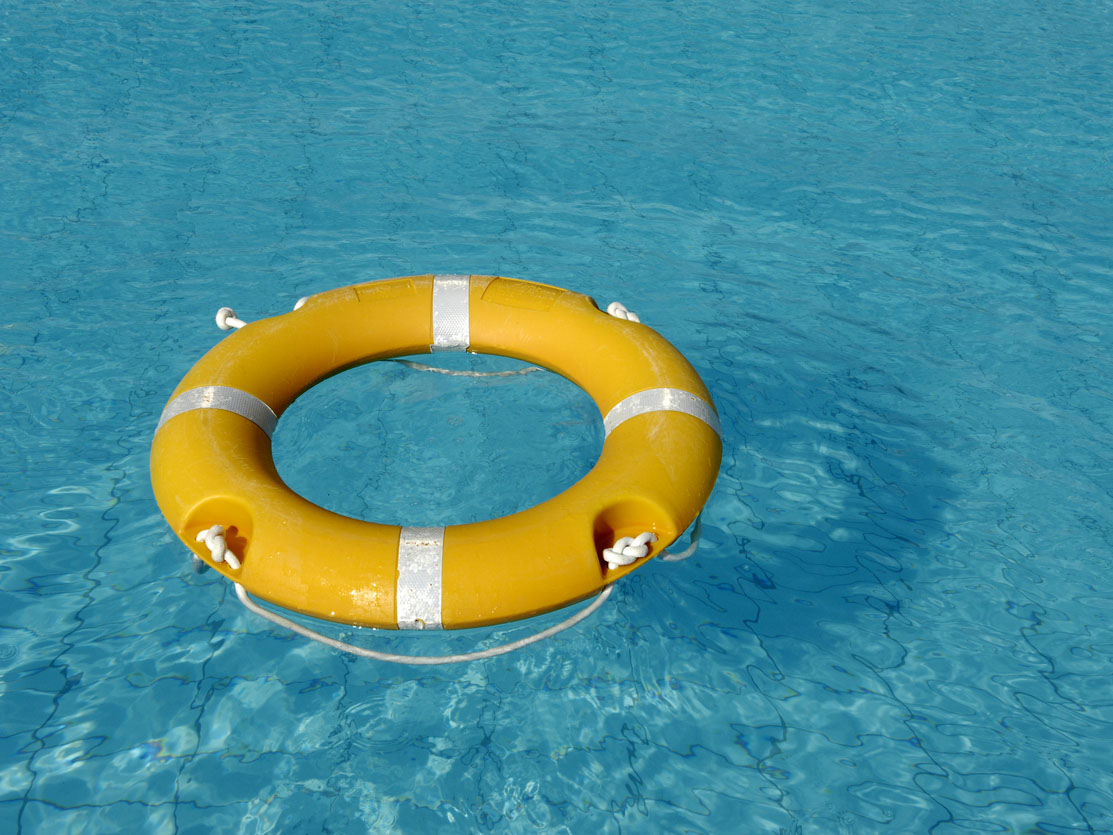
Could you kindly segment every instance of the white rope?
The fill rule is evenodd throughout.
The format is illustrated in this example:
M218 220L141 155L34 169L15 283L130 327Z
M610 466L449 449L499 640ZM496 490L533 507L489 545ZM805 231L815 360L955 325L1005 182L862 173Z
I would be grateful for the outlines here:
M607 585L591 604L559 624L522 639L491 648L469 653L438 656L413 656L380 652L357 646L331 638L266 609L252 600L242 585L235 583L236 594L243 605L251 611L272 622L305 637L339 650L375 660L414 665L432 665L463 662L484 659L508 653L552 636L577 624L594 613L611 594L614 585Z
M257 604L240 583L234 583L237 597L248 610L295 633L335 649L369 659L413 665L433 665L480 660L508 653L548 638L581 622L601 607L613 591L613 584L606 585L596 599L579 612L554 626L513 642L474 652L440 656L414 656L379 652L334 639L299 624ZM623 537L617 540L614 547L603 550L610 568L629 564L648 555L650 544L658 539L653 532L644 532L637 537ZM226 561L234 570L241 567L239 560L228 548L224 537L225 529L218 524L197 534L197 541L204 542L209 549L215 562ZM698 546L701 533L701 515L698 515L693 528L690 545L685 551L674 554L664 551L658 556L662 561L673 562L685 560L694 554Z
M636 537L623 537L617 540L614 546L602 551L610 569L630 564L648 555L650 549L649 544L657 541L657 535L651 532L644 532ZM698 514L692 531L690 545L684 551L675 553L662 551L657 558L666 562L678 562L690 558L697 550L701 533L702 520Z
M237 317L235 310L230 307L221 307L216 314L215 320L218 327L222 330L238 329L244 327L247 323Z
M226 562L232 569L237 570L241 568L241 563L234 553L228 548L225 538L225 530L223 526L215 525L198 533L196 537L196 542L203 542L209 549L214 562Z
M658 556L658 559L665 562L677 562L685 560L693 556L698 548L701 534L702 522L702 514L698 514L693 527L689 546L683 551L675 553L664 551Z
M403 359L390 359L386 361L394 362L418 370L462 377L506 377L522 375L544 370L537 366L532 366L521 369L493 372L485 372L465 370L452 370Z
M608 305L606 312L613 317L637 323L641 321L637 314L629 310L620 302L615 301Z
M608 562L608 566L611 570L617 567L631 564L637 560L648 555L650 549L648 544L657 541L656 533L644 532L635 537L623 537L617 540L612 548L604 549L603 556Z

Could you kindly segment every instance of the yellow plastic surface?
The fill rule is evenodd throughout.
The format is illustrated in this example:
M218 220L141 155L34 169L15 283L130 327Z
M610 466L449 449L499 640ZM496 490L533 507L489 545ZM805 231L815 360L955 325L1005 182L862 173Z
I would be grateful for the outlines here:
M155 497L170 525L189 548L218 571L273 604L332 621L382 628L397 628L395 597L400 528L351 519L320 508L290 490L276 472L267 435L250 420L229 411L198 409L171 418L155 435L150 459ZM442 573L442 621L444 628L472 627L524 618L583 600L648 560L610 570L600 554L620 537L656 532L651 557L670 545L692 522L710 495L721 461L721 438L708 424L683 412L642 413L621 424L606 438L599 461L581 481L545 503L507 517L445 528ZM339 288L313 296L299 310L246 325L217 344L187 374L170 397L200 386L230 386L257 396L280 416L299 394L324 378L358 364L394 356L429 352L432 341L432 274ZM544 366L572 380L591 396L603 415L628 395L664 386L686 390L712 404L704 383L682 355L650 327L609 316L584 295L544 285L498 277L470 277L470 352L504 355ZM207 548L194 540L198 532L218 524L228 529L227 543L243 564L238 571L212 561Z

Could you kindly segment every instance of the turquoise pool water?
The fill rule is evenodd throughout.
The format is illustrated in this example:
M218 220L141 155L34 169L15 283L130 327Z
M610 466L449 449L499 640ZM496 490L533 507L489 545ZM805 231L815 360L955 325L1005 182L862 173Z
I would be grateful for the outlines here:
M0 270L5 312L0 322L0 832L98 832L1035 833L1113 832L1113 556L1113 337L1112 10L1108 2L861 3L559 2L77 3L8 3L0 13ZM358 660L284 635L243 609L220 577L196 574L153 502L146 459L157 418L177 380L221 336L211 317L224 304L249 321L288 310L299 296L349 283L422 272L503 274L622 301L682 349L709 383L724 421L725 457L697 556L679 564L652 563L624 581L594 619L546 643L490 661L421 670ZM318 502L353 515L415 523L480 519L548 498L591 467L603 435L587 396L551 374L466 381L383 363L340 375L308 393L278 426L275 455L285 479ZM455 652L526 635L531 624L465 634L347 636L388 651Z

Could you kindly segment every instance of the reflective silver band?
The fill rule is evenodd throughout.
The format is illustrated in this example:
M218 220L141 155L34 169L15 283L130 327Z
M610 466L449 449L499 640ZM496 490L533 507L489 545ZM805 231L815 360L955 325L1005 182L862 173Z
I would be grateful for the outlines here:
M441 629L442 577L442 563L445 527L402 527L400 536L398 554L398 577L396 590L397 624L400 629Z
M185 412L200 409L217 409L232 412L250 420L260 427L270 437L273 433L278 419L273 410L262 400L240 389L224 386L205 386L188 390L178 395L165 407L158 425L158 430L172 418Z
M605 437L623 422L638 415L659 411L676 411L689 414L705 422L721 436L721 427L719 418L710 404L693 394L682 389L670 388L656 388L642 391L627 397L614 406L604 418Z
M433 351L465 351L470 343L469 293L470 285L470 275L443 274L434 276L432 295L432 311Z

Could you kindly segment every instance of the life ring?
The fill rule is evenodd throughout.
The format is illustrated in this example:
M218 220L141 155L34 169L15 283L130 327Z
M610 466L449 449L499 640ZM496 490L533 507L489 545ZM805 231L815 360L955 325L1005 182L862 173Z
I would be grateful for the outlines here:
M217 344L183 377L164 410L152 444L151 471L155 497L169 524L188 547L222 574L272 604L330 621L381 628L460 628L500 623L549 611L589 597L647 560L611 566L604 552L626 537L641 537L647 558L658 555L690 526L708 498L722 460L719 421L707 389L687 360L659 334L643 324L606 314L586 295L546 285L495 276L423 275L377 281L318 293L292 312L248 324ZM576 383L592 397L603 416L605 439L599 461L579 482L546 502L506 517L449 527L398 527L353 519L325 510L293 492L281 480L271 455L271 435L279 416L303 392L326 377L368 361L440 350L461 350L512 357L548 368ZM220 532L229 557L218 562L205 542Z

